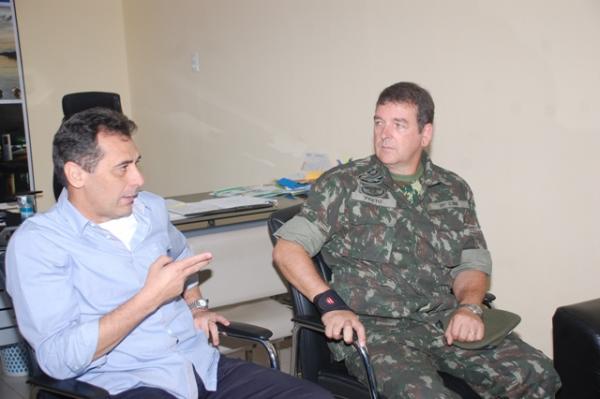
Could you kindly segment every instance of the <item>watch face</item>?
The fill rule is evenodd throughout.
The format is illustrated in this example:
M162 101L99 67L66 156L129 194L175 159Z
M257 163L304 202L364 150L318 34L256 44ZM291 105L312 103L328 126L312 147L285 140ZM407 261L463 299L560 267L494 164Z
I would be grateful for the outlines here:
M208 308L208 299L202 298L201 298L197 300L197 302L198 306Z
M208 299L204 298L200 298L191 303L189 306L193 309L207 310L208 309L209 301Z

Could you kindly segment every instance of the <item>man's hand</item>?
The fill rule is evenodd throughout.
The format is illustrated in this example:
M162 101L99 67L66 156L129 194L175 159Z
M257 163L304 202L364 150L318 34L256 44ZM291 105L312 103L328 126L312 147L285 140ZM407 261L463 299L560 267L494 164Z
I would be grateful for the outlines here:
M146 317L164 303L182 294L186 279L208 264L212 258L212 254L204 253L178 261L174 261L166 256L161 256L150 266L145 283L141 290L130 299L100 319L99 336L96 351L93 358L94 360L107 353L111 350L126 336Z
M182 294L186 279L191 275L198 272L202 268L209 264L212 259L212 254L207 252L192 256L178 261L174 261L170 258L166 256L161 256L151 265L142 291L154 304L157 307L170 300Z
M484 336L484 324L482 319L467 308L458 308L453 314L444 335L449 346L455 341L462 342L472 342L481 340Z
M325 334L328 338L336 340L343 339L347 344L351 344L354 340L354 331L357 335L359 345L363 347L366 346L366 335L364 327L359 320L357 315L351 311L345 310L336 310L322 314L322 321L325 327Z
M202 330L212 343L215 347L219 345L219 336L218 332L217 323L220 323L226 326L231 323L224 317L214 312L206 310L194 309L192 312L194 320L195 327Z

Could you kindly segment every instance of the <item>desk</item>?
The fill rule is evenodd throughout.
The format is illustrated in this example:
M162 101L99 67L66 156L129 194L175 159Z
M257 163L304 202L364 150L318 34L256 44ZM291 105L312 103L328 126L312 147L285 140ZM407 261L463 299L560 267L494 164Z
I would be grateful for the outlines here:
M220 226L233 225L246 222L257 221L266 221L274 211L292 206L302 202L302 200L297 198L277 197L277 203L274 207L254 209L230 212L226 212L205 216L193 216L173 221L173 223L181 232L203 229ZM214 198L208 193L194 194L170 197L172 199L184 202L195 202L207 199ZM268 232L264 234L268 239Z
M184 233L194 253L208 251L213 254L213 260L208 267L199 272L202 294L210 299L210 306L232 320L260 325L273 331L275 339L289 336L291 332L291 311L288 307L275 302L269 297L287 292L286 285L272 264L272 248L266 224L269 217L275 210L285 208L300 203L301 199L277 198L277 203L275 207L220 213L216 215L193 217L173 221L174 225ZM208 193L172 197L184 202L193 202L210 198Z

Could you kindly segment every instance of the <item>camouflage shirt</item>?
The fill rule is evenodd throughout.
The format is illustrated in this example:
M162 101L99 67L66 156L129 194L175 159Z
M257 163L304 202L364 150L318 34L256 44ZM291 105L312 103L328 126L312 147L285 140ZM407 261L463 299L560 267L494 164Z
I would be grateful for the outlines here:
M277 233L278 237L301 244L311 256L320 251L332 271L331 285L358 315L424 320L456 307L456 300L451 290L454 277L462 270L475 269L491 274L491 259L476 216L472 192L466 182L455 174L433 164L424 152L422 157L423 171L420 181L423 189L412 203L407 200L393 180L387 168L374 156L334 168L323 175L315 184L301 212L282 227Z

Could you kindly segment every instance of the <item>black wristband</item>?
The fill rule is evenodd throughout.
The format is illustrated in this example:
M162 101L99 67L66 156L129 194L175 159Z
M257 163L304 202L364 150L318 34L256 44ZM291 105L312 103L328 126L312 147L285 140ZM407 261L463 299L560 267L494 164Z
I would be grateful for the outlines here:
M315 296L313 300L314 304L321 313L322 314L332 311L337 310L351 310L345 303L342 299L332 288Z

